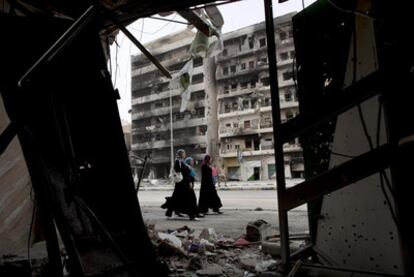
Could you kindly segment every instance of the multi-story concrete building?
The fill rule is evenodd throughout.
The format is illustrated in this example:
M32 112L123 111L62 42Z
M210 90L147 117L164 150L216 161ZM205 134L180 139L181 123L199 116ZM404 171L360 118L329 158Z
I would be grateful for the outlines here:
M131 74L132 82L131 86L132 94L132 149L136 155L143 157L150 153L152 160L150 168L150 177L157 178L163 178L168 176L170 167L170 92L172 96L173 130L174 150L182 148L197 161L198 165L206 152L213 153L217 144L217 128L216 107L213 110L206 108L215 104L209 102L216 99L216 94L214 78L214 59L195 58L193 63L192 82L190 87L191 99L185 112L181 113L179 110L181 102L181 89L169 89L169 79L162 76L161 72L143 55L132 56ZM186 30L163 37L145 45L156 58L173 74L179 71L190 57L190 46L196 33Z
M153 177L158 178L166 177L169 172L170 153L169 96L171 91L173 106L174 149L183 148L199 162L206 152L212 155L219 170L230 180L267 180L275 177L275 163L273 145L273 134L265 26L263 22L223 35L224 47L223 52L214 58L198 58L194 60L193 80L191 87L191 101L189 110L180 114L181 93L180 89L169 90L169 80L161 75L157 68L141 55L132 57L132 131L133 139L132 150L138 155L142 157L151 152ZM291 19L292 13L275 19L279 80L282 115L283 121L293 117L298 113L298 103L293 78L293 60L295 54L292 33ZM179 71L190 57L190 46L195 34L188 29L159 39L146 45L159 61L173 73ZM287 177L302 177L303 173L302 149L296 140L285 145L285 169Z
M216 77L219 127L220 149L219 158L222 172L231 180L263 180L275 178L275 163L273 145L273 134L271 108L271 99L269 81L265 24L263 22L239 30L224 34L224 49L216 58ZM293 76L293 61L295 56L291 18L293 14L288 14L275 19L275 38L277 46L278 71L281 106L281 118L285 121L295 116L299 112L298 103ZM286 177L303 177L303 167L302 150L297 140L284 145L285 157L285 167Z

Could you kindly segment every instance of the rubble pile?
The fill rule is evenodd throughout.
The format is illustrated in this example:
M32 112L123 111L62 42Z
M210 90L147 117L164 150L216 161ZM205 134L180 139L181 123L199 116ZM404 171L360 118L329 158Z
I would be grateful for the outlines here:
M279 262L271 254L262 252L262 241L268 238L264 236L268 233L271 225L262 220L255 222L250 222L246 228L246 234L236 239L225 237L216 233L213 228L206 228L202 230L192 230L188 227L184 226L175 230L168 230L161 232L155 230L155 225L153 224L147 226L150 237L161 259L166 262L170 270L170 276L243 276L247 277L260 276L280 276L275 273Z

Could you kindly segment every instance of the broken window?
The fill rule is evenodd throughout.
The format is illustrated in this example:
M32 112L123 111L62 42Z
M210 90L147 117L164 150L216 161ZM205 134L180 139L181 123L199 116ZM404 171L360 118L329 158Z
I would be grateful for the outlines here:
M269 77L264 77L266 78L262 78L261 81L262 85L265 86L269 86L270 85L270 81Z
M293 38L293 29L290 29L288 33L289 33L289 38Z
M288 56L288 52L282 52L284 53L280 53L280 59L283 61L287 60L289 57Z
M252 147L252 143L250 139L246 139L245 142L245 148L247 149L251 149Z
M283 74L283 80L289 80L293 78L293 74L295 74L291 71L285 71Z
M236 150L239 150L240 149L240 145L238 144L236 144L235 147Z
M291 59L295 59L295 51L293 50L291 51L290 52L290 57Z
M228 73L228 67L223 67L223 75L227 75Z
M242 89L246 89L248 85L248 82L243 82L240 84L241 88Z
M250 83L250 88L255 88L256 87L256 83L257 81L256 80L252 80Z
M233 123L234 128L238 128L239 126L239 124L237 123Z
M259 41L259 46L262 47L266 46L266 39L265 38L261 38Z
M203 65L203 59L202 57L198 57L193 60L193 65L194 67L198 67Z
M292 95L291 91L287 90L289 91L285 92L284 97L285 101L288 102L292 101Z
M223 88L223 93L225 94L229 93L229 86L228 85L224 85Z
M250 120L246 120L245 122L244 120L244 128L246 129L251 127L250 122Z
M230 67L230 69L231 73L235 73L236 71L236 66L234 65Z
M231 90L233 91L237 89L237 83L233 83L232 85L231 83Z
M254 61L249 61L249 69L253 69L254 67Z
M226 49L223 49L222 55L225 56L227 56L228 52L229 51L225 48Z
M242 63L241 66L241 70L245 70L246 68L246 63Z
M248 44L249 42L249 49L253 49L254 47L254 38L253 37L249 37L248 41L249 40Z
M284 33L283 31L279 33L279 37L281 41L283 41L287 39L287 35L285 31Z
M227 127L231 127L231 123L226 123L225 126Z
M289 119L293 118L293 113L291 111L287 111L286 114L286 119L289 120Z

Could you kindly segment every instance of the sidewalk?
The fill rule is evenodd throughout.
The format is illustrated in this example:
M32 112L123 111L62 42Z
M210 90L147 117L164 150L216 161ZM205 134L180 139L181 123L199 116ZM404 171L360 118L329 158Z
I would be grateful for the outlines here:
M265 181L227 181L226 184L222 182L220 186L216 186L216 189L220 191L221 190L276 190L276 180L267 180ZM173 190L173 185L164 180L148 180L144 179L140 186L139 191L166 191ZM304 181L304 179L286 179L286 186L291 187L295 185ZM200 186L200 182L195 182L195 190L199 190Z

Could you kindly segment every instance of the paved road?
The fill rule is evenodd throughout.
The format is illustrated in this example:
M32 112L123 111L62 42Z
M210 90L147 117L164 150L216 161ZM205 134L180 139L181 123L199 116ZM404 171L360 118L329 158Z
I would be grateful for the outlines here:
M260 219L264 219L272 225L274 234L278 233L279 228L278 223L276 191L220 191L219 194L223 203L223 215L209 215L196 222L190 221L186 218L167 219L164 215L165 210L159 208L164 201L164 197L171 195L172 191L143 191L138 193L144 219L149 223L154 223L157 230L175 229L186 225L193 229L200 230L204 228L211 227L215 228L216 232L223 235L235 238L239 237L245 232L245 228L248 222ZM304 233L308 231L308 227L306 207L303 206L289 212L289 222L290 232L295 233ZM254 210L259 207L263 209L259 211Z
M265 210L277 210L277 192L274 190L261 190L253 191L246 190L244 191L219 191L219 195L222 201L223 205L223 209L240 209L253 210L258 207L259 207ZM158 207L165 201L165 197L171 195L173 191L139 191L138 196L141 206ZM306 211L306 206L302 206L298 208L297 207L296 211ZM196 192L197 198L199 193L197 190Z

